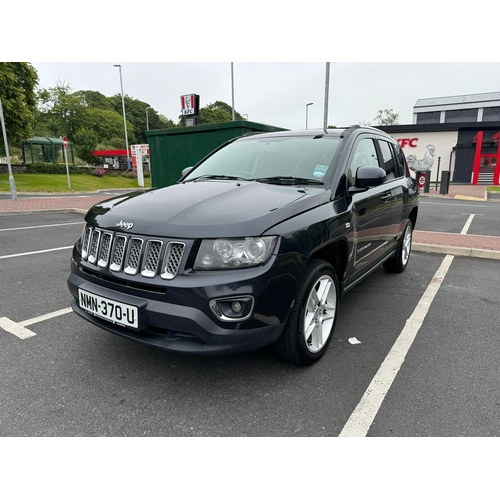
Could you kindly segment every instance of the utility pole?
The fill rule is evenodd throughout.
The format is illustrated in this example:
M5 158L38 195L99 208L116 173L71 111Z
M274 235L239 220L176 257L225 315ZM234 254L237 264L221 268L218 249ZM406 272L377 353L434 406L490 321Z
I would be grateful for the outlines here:
M329 82L330 64L328 61L326 64L326 68L325 89L325 95L324 114L324 118L323 127L325 132L328 126L327 122L328 120L328 108L329 86Z

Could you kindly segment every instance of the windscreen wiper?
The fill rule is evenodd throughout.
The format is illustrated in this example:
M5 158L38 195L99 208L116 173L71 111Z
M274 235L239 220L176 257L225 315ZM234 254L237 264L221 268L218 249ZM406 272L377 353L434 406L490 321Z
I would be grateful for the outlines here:
M245 178L236 176L232 176L219 174L206 174L186 181L185 182L199 181L206 180L250 180Z
M288 176L275 176L271 177L268 177L255 179L259 182L278 184L294 185L299 184L322 185L324 185L324 183L318 180L307 178Z

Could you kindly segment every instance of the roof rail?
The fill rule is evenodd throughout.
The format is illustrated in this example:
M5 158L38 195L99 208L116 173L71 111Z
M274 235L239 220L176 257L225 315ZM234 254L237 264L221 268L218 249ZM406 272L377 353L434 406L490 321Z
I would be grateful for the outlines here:
M346 129L340 136L341 138L345 138L349 136L355 129L361 128L362 127L358 124L355 124Z

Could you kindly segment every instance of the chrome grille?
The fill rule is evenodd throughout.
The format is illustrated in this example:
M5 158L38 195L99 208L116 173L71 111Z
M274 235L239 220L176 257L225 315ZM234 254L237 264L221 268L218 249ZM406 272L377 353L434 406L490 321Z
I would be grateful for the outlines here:
M98 262L98 266L105 268L108 263L110 251L111 246L112 234L108 232L102 233Z
M143 243L143 240L139 238L130 238L125 265L124 272L127 274L133 275L137 274L141 255L141 251Z
M140 272L141 276L148 278L153 278L159 275L162 279L169 280L173 279L179 272L186 244L182 242L166 242L156 239L143 239L139 237L117 234L112 231L105 231L87 226L82 237L82 259L103 269L107 268L114 273L123 272L132 276L136 275ZM165 245L166 251L162 252Z
M88 253L88 261L91 263L95 263L97 259L97 255L99 246L99 242L101 234L101 231L94 229L91 234Z
M115 271L120 271L121 269L124 258L126 242L127 238L124 236L119 235L115 237L113 247L111 261L110 266L110 270Z
M168 242L167 249L165 255L165 264L164 271L161 276L164 279L173 279L177 275L180 265L182 258L184 252L185 244L180 242Z
M145 252L145 255L143 267L141 275L145 277L155 277L158 267L162 245L162 241L150 240L147 244Z

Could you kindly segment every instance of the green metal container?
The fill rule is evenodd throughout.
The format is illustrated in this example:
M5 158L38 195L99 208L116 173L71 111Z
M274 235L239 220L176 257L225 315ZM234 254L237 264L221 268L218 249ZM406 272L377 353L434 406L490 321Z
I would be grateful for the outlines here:
M179 179L183 169L194 165L215 149L227 141L251 132L266 132L285 131L285 129L248 121L234 121L222 123L160 130L146 131L149 143L151 180L153 187L164 187L175 184Z

